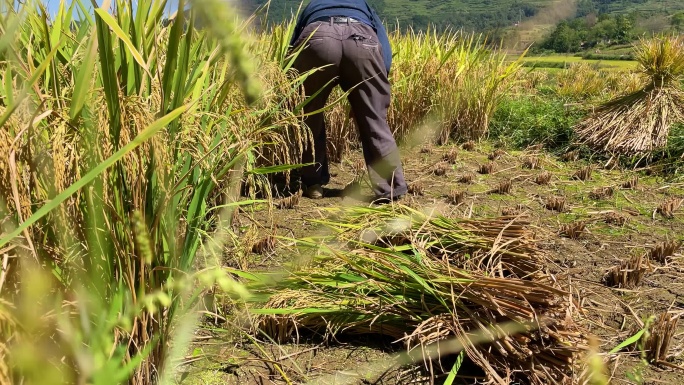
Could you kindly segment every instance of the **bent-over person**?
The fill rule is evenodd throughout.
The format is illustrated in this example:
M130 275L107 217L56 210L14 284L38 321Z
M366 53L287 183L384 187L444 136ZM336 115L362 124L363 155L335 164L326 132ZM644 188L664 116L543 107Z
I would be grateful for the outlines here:
M345 92L350 91L348 98L358 129L364 157L376 200L385 201L398 199L408 191L402 169L399 151L387 121L387 112L390 102L390 85L388 78L391 66L392 54L386 31L375 11L363 0L332 1L328 0L312 0L299 15L290 44L295 49L305 45L292 66L301 73L317 68L325 67L311 74L304 82L304 91L307 97L322 91L304 107L304 112L309 113L323 108L333 88L338 84ZM315 199L324 197L322 186L328 183L330 178L326 149L326 130L323 112L305 117L305 123L311 130L313 137L313 148L304 149L303 162L314 164L301 168L301 178L305 196Z

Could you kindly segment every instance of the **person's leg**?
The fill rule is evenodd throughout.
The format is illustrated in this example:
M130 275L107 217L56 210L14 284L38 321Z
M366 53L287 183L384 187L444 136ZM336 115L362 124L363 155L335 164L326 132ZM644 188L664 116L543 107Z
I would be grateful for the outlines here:
M326 67L315 72L308 76L303 85L305 94L308 97L322 91L304 107L304 113L309 113L322 109L325 105L330 94L337 82L333 81L339 76L339 64L342 54L342 48L339 39L334 37L334 31L331 25L326 23L316 23L312 26L305 28L298 44L306 42L305 38L313 32L313 36L307 41L307 47L302 50L292 66L301 74L320 67ZM309 145L304 151L302 158L303 163L313 163L313 165L302 167L301 172L301 181L305 186L324 185L329 182L329 169L326 148L326 133L325 122L323 112L305 117L304 122L310 129L313 137L313 149Z
M340 69L340 82L344 89L352 88L349 99L356 121L367 167L376 197L395 199L407 193L407 187L404 177L398 148L387 121L387 112L390 102L390 86L383 61L380 44L372 28L359 23L350 26L355 34L343 42L344 53Z

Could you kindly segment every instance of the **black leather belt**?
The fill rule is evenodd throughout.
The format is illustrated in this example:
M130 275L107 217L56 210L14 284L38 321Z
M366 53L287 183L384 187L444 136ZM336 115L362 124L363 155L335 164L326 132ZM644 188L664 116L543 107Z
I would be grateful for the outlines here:
M360 23L360 21L350 17L343 17L335 16L333 17L324 17L314 20L314 22L318 22L320 21L327 22L331 22L335 24L343 24L356 23Z

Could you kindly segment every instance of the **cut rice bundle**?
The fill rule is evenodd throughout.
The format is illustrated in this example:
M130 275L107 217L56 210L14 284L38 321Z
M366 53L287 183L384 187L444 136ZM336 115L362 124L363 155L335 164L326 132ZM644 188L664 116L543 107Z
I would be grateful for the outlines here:
M612 153L633 154L647 153L666 146L670 128L675 123L684 121L684 94L679 88L679 83L684 77L684 36L668 36L643 41L635 49L640 71L644 79L644 87L638 91L609 102L599 107L590 117L578 124L575 128L580 141L594 148Z
M481 367L493 382L504 384L507 373L524 382L539 385L568 380L584 342L580 331L572 320L570 297L543 268L545 259L536 246L527 222L519 218L505 217L489 220L452 219L439 216L432 217L404 206L393 207L332 209L338 211L337 222L327 222L337 233L319 244L319 254L309 266L274 286L253 287L253 291L267 295L266 304L251 310L259 316L259 328L278 340L286 340L305 329L329 335L341 333L382 334L403 342L408 349L421 349L430 344L455 337L465 343L466 355ZM496 325L512 323L520 329L516 334L501 333ZM372 244L358 242L368 230L376 235ZM471 342L477 335L484 336L491 341L483 345ZM343 250L327 245L351 244L353 249Z

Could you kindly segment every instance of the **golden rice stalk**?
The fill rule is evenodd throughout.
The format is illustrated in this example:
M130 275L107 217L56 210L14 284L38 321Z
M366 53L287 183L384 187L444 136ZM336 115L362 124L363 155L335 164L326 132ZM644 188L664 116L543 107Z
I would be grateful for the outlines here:
M496 160L500 159L505 153L502 149L497 149L488 155L488 159L493 161Z
M534 156L529 156L524 159L522 164L523 168L530 169L538 169L540 166L540 161L538 157Z
M281 199L276 202L276 207L279 209L292 209L298 206L301 198L303 194L303 190L299 190L297 193L287 197Z
M475 174L471 173L465 173L458 178L458 182L460 183L469 184L473 183L475 179Z
M444 162L439 162L433 166L432 173L437 176L441 176L446 175L447 172L449 168L448 164Z
M423 196L425 192L425 188L424 184L420 181L416 181L411 183L410 183L408 187L408 193L413 195L422 196Z
M656 261L660 263L667 263L672 256L680 249L682 245L682 241L664 241L666 242L658 243L650 252L650 259Z
M489 191L489 193L502 194L508 194L511 192L512 188L512 182L511 178L506 180L502 181L494 188Z
M616 212L611 211L611 212L606 213L604 217L604 222L608 224L613 224L618 226L622 226L626 223L628 219L627 217Z
M665 362L669 357L673 339L677 331L678 322L682 313L676 313L674 314L667 312L660 314L651 326L648 336L644 344L644 348L648 361L654 363Z
M495 169L495 164L492 162L488 162L490 163L482 164L480 165L478 171L481 174L485 175L493 173Z
M622 261L622 263L613 267L604 275L603 280L607 286L621 288L635 288L640 284L643 277L648 268L647 261L647 255L643 254L638 254L627 260Z
M474 151L476 146L474 141L471 140L464 143L463 142L462 148L467 151Z
M592 199L597 200L608 198L613 196L614 192L614 188L610 186L605 186L607 187L600 187L596 188L589 193L589 197Z
M582 181L586 181L591 179L593 168L591 165L589 165L576 171L573 175L573 179L581 180Z
M449 203L454 205L458 205L464 202L466 197L466 192L457 190L453 190L447 195L447 199Z
M567 237L571 239L579 239L584 232L586 228L586 222L582 221L576 221L571 223L562 225L560 229L560 234Z
M663 216L667 218L673 218L676 211L681 207L684 202L684 199L672 198L668 200L663 202L657 207L656 211Z
M450 164L454 164L457 162L458 156L458 152L455 148L451 148L447 153L442 156L442 160Z
M638 175L634 175L633 177L622 183L621 187L625 189L635 189L637 186L639 181L639 177Z
M546 185L551 182L550 181L552 177L551 173L547 171L544 171L536 176L535 179L535 183L539 185Z
M551 196L546 199L545 203L545 207L549 210L560 212L566 211L565 210L566 201L565 197L557 196Z

